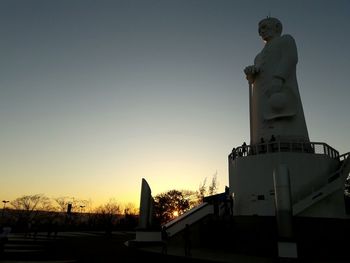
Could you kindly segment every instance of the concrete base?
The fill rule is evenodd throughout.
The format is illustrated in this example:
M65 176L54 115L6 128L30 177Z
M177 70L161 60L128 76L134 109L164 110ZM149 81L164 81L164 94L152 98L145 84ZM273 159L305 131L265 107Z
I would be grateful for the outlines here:
M230 192L234 194L234 214L244 216L258 215L261 216L275 216L275 211L273 177L273 170L281 164L288 166L290 174L290 178L292 201L293 205L311 194L323 186L327 184L329 176L339 168L339 161L324 154L301 153L295 152L279 152L277 153L271 153L241 157L229 161L229 170ZM332 214L328 213L327 217L333 217L338 218L344 215L344 209L338 210L333 209ZM313 210L308 216L323 217L322 208Z
M127 241L125 243L126 246L131 247L145 247L155 245L159 245L162 241L161 236L161 232L159 231L136 231L136 239Z
M281 258L296 258L298 257L297 248L297 244L294 242L280 242L279 240L278 245L278 256Z
M158 242L162 241L161 234L161 232L159 231L137 231L136 234L136 241L141 242Z

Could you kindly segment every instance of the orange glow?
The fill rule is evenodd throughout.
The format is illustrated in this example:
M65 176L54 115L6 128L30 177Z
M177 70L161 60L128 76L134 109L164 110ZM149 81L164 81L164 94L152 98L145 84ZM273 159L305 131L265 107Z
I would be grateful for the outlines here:
M173 211L173 215L174 217L178 217L179 215L178 211Z

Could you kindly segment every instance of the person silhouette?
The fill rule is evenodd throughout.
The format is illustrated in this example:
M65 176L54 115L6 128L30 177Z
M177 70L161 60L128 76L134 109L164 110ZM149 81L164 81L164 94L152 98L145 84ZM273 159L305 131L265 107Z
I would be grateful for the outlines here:
M232 150L231 156L232 160L234 160L236 156L236 150L234 147Z
M271 135L270 141L269 141L272 153L273 152L274 152L276 147L275 143L276 139L274 135Z
M186 224L184 231L184 236L183 234L184 240L184 246L185 252L185 256L191 256L191 237L190 228L189 224Z
M164 225L161 230L162 246L162 254L167 254L168 239L169 235L168 237L168 231L167 233L166 228Z
M261 147L261 152L264 153L265 153L266 149L265 148L265 141L263 137L262 136L260 141Z
M247 151L247 148L246 150L247 146L246 142L245 141L242 145L242 156L245 156Z

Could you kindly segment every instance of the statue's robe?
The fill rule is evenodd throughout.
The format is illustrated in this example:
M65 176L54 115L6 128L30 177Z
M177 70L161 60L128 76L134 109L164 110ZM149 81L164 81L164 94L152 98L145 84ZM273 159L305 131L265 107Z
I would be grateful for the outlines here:
M292 36L288 35L284 35L267 42L262 51L255 57L254 65L260 69L254 80L251 102L252 133L251 144L256 144L260 142L262 137L267 142L273 134L277 140L296 141L303 141L308 142L309 138L298 87L296 75L296 66L298 59L296 44ZM274 78L278 78L283 80L283 84L280 90L276 89L272 84Z

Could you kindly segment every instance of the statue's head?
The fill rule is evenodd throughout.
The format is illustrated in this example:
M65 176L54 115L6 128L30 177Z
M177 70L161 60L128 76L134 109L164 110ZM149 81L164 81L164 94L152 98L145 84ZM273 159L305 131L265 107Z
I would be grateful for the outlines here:
M259 28L258 30L259 34L265 42L267 42L271 40L277 36L280 36L282 32L282 23L276 18L271 17L267 17L259 22Z

